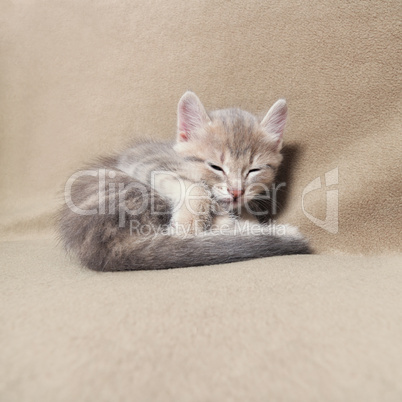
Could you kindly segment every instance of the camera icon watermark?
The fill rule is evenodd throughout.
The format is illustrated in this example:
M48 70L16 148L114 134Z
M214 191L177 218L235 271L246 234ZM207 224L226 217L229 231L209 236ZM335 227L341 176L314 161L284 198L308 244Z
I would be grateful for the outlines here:
M304 188L302 195L302 209L305 216L313 223L331 234L337 234L339 226L339 198L338 189L331 188L326 190L326 215L324 220L318 218L306 211L305 204L305 196L313 191L321 189L323 185L320 177L317 177ZM325 187L329 187L338 184L338 168L337 168L325 173Z

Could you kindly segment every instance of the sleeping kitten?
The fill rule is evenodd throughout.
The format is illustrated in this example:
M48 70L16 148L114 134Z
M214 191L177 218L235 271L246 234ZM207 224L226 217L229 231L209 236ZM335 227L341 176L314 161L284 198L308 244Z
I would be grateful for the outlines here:
M65 192L66 202L60 214L60 234L65 247L77 256L83 265L95 270L108 271L174 268L225 263L275 255L310 253L307 242L294 227L287 225L269 225L257 223L264 220L259 205L258 213L253 208L267 191L282 160L281 147L287 112L286 101L278 100L260 123L253 115L239 109L219 110L207 113L198 97L193 92L186 92L178 103L178 134L175 142L142 142L116 156L102 159L98 165L75 173L66 184Z

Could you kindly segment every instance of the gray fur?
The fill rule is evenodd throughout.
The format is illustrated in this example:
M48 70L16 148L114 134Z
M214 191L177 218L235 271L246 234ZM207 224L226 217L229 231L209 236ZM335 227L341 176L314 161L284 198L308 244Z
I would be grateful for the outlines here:
M154 171L173 172L188 183L202 183L207 190L222 179L208 169L205 162L209 154L198 153L199 145L195 144L195 151L178 152L174 143L143 142L115 157L102 159L91 168L94 172L102 172L105 179L101 190L99 186L99 176L83 175L75 180L71 190L71 199L74 205L84 211L97 210L95 214L82 215L75 212L67 205L63 206L59 216L60 236L67 250L77 256L81 263L91 269L101 271L145 270L186 267L226 263L271 256L290 254L304 254L310 252L307 241L300 236L279 236L268 234L247 235L235 234L228 235L209 233L208 228L215 217L211 211L205 220L207 231L201 235L191 234L186 237L168 234L168 228L172 221L174 203L171 198L152 187L151 176ZM216 130L201 140L222 151L229 150L226 156L237 169L251 166L255 157L266 158L276 169L282 158L265 140L255 117L238 109L211 112L208 130ZM131 230L133 222L139 227L166 228L157 233L140 233ZM212 193L211 198L202 208L208 212L214 202L219 204ZM134 212L146 201L146 206L140 214ZM274 178L265 173L262 177L268 182ZM144 190L148 197L144 199Z

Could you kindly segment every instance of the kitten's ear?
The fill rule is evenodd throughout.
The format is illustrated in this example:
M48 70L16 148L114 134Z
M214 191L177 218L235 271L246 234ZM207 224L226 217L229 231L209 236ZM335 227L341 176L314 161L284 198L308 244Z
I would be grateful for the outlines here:
M261 125L266 133L276 142L277 151L281 150L283 138L283 134L286 122L287 114L287 105L285 99L279 99L269 110L265 117L262 119Z
M178 134L177 141L182 142L189 141L194 133L199 129L210 122L210 118L207 114L203 105L194 92L187 91L181 98L178 104Z

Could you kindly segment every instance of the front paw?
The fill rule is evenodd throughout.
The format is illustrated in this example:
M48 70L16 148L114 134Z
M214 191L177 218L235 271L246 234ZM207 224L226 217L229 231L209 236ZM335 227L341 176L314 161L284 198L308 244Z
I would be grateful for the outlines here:
M238 221L235 217L228 214L224 215L221 215L214 217L212 223L212 227L214 230L225 229L234 229L235 226L237 221Z

